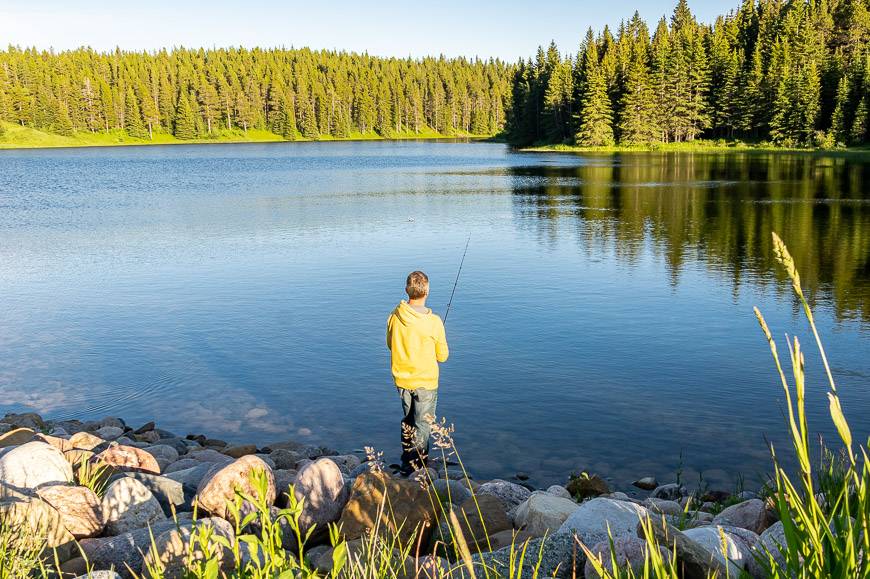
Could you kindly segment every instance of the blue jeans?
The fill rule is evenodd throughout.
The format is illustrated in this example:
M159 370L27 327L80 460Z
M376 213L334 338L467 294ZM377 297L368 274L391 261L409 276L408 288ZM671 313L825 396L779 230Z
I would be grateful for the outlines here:
M437 401L437 389L419 389L411 390L399 388L398 390L401 400L404 416L402 420L402 465L403 471L413 471L424 467L429 453L430 423L435 417Z

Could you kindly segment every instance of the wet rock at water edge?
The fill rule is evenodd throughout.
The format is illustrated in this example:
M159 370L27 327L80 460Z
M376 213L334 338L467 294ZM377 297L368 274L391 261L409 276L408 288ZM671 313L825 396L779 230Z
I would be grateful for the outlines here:
M578 476L572 477L566 486L569 493L576 499L581 500L602 495L609 494L611 491L608 484L599 476L595 474L587 475L585 473Z
M20 413L22 414L8 413L0 421L3 423L9 424L14 428L27 428L36 431L45 431L46 425L41 416L35 413Z
M650 495L651 498L662 499L666 500L677 501L688 493L685 487L676 483L672 483L670 484L660 485L653 490Z
M632 485L643 490L647 490L651 491L655 489L659 486L658 482L655 477L649 477L641 478L633 482Z

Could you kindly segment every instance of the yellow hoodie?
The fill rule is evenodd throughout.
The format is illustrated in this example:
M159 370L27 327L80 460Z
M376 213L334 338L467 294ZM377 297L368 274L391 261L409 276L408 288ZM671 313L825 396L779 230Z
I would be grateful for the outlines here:
M434 389L438 387L439 370L438 363L448 360L449 353L444 326L440 318L429 309L424 313L418 312L403 300L389 316L387 323L386 344L391 351L392 373L397 387L410 390L421 388L426 389Z

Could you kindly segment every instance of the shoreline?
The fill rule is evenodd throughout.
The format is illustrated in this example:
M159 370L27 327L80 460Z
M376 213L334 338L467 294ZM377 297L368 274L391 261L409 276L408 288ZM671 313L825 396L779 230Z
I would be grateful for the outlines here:
M863 155L870 154L870 148L866 147L836 148L809 148L779 147L774 145L761 143L757 144L738 141L726 142L700 140L695 142L667 143L658 143L649 145L633 146L625 146L589 147L573 145L557 144L537 145L516 148L517 151L527 153L569 153L578 154L582 153L601 154L630 153L783 153L815 154L829 156Z

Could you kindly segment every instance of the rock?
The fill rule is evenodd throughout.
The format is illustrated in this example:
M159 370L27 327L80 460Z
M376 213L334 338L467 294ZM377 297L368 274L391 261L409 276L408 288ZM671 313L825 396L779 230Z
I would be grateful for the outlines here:
M408 480L415 482L424 486L428 486L433 481L438 479L436 471L430 468L426 468L424 469L419 469L408 476Z
M170 446L175 449L179 457L179 458L184 455L188 452L190 447L187 445L185 440L176 437L174 438L160 438L157 444L162 445Z
M162 474L166 475L177 472L190 469L204 464L203 462L190 458L183 458L170 464L163 470ZM209 465L212 463L204 463Z
M488 495L495 496L500 499L508 510L513 509L532 495L530 490L520 485L499 479L495 479L480 486L477 491L477 496Z
M286 470L295 469L298 462L306 457L300 453L292 450L284 449L275 449L269 455L278 470Z
M737 498L742 501L746 501L751 499L755 499L759 498L756 492L745 490L737 493Z
M568 499L572 499L570 492L564 487L560 485L552 485L548 487L546 492L555 496Z
M762 533L757 543L752 549L754 556L748 563L747 568L754 577L760 577L765 576L764 569L754 557L757 557L764 561L768 561L768 557L772 556L776 564L780 566L785 566L786 562L785 553L787 549L787 542L782 521L777 521Z
M328 524L338 520L348 500L348 495L342 473L336 463L330 458L320 458L306 465L297 472L294 489L297 499L304 500L303 507L299 521L304 533L315 524L318 530L324 531L328 530Z
M361 462L360 458L356 455L352 454L340 455L330 456L329 458L335 462L343 473L350 474L356 467L360 466ZM437 474L433 477L437 479Z
M143 434L147 432L153 432L156 425L154 421L149 421L137 429L133 430L133 435L139 435Z
M104 443L104 440L90 433L84 431L73 434L69 440L70 443L73 448L84 450L92 450Z
M99 571L94 571L87 573L75 578L76 579L122 579L120 575L114 571L103 570Z
M657 488L659 485L655 477L644 477L633 482L632 485L643 490L647 490L651 491Z
M604 496L603 498L610 498L615 500L626 501L639 502L632 499L626 494L622 492L617 491Z
M0 448L2 448L21 445L30 442L36 434L34 430L27 428L16 428L6 432L5 434L0 435Z
M87 577L88 567L87 561L82 557L75 557L61 564L60 569L63 578L76 577L77 579L81 576Z
M297 470L275 470L273 473L275 479L276 493L276 506L283 508L287 506L289 497L289 489L290 485L294 484L297 477Z
M200 483L214 466L213 463L199 463L194 460L194 467L169 473L166 473L162 476L181 483L186 497L193 497L196 493Z
M48 484L66 484L73 479L72 467L61 452L52 446L40 441L34 441L18 446L8 448L0 458L0 485L12 488L21 492L26 489L35 489Z
M207 552L218 559L220 571L231 571L234 564L231 550L212 539L205 550L198 539L201 527L209 527L214 536L220 536L231 542L234 540L234 533L231 525L225 520L218 518L206 518L195 522L179 526L179 528L166 530L156 537L153 544L143 559L141 570L141 575L147 578L150 566L162 569L164 579L181 579L188 576L186 568L191 563L204 560Z
M472 497L463 502L456 513L457 520L464 537L471 547L472 552L479 550L472 546L486 545L487 536L512 528L511 522L507 517L504 503L498 497L491 495L482 495L477 497Z
M724 564L729 561L736 565L741 569L745 569L748 563L748 559L752 557L751 549L741 540L736 539L722 527L714 526L707 526L684 530L683 534L703 547Z
M110 479L110 484L119 478L126 476L138 480L154 495L167 517L172 517L173 512L185 511L192 508L192 497L195 491L185 493L182 482L160 475L154 475L147 473L130 472L126 473L119 473Z
M516 526L525 530L534 536L543 536L557 531L565 521L580 506L573 500L554 496L546 492L539 491L534 493L525 501L518 506L515 516Z
M599 476L595 474L589 475L584 474L576 477L572 477L566 486L566 488L573 498L580 500L611 493L611 491L606 482Z
M103 529L103 519L100 500L93 491L85 487L58 484L54 485L44 486L37 490L38 497L55 509L60 516L61 523L71 535L77 539L92 537L100 534Z
M28 529L32 534L44 537L46 548L57 549L59 561L64 562L72 557L75 539L64 527L60 514L52 507L38 498L14 497L7 497L0 500L0 519L7 528L18 529Z
M268 454L257 453L253 455L259 458L264 462L274 471L276 468L275 464Z
M598 542L590 550L608 572L613 572L612 558L615 554L617 567L624 570L629 566L636 577L643 577L643 570L647 554L647 545L646 541L635 536L623 536L613 539L613 553L609 541ZM601 577L590 560L587 560L585 566L585 579L597 579ZM670 554L668 550L659 545L659 550L664 561L670 561Z
M647 509L631 502L602 498L595 498L581 504L565 521L555 534L575 534L587 545L593 545L608 540L608 526L613 537L626 536L635 536L638 522L649 515Z
M42 418L37 413L27 413L17 414L11 413L5 415L0 421L11 425L15 428L27 428L36 431L45 431L46 425Z
M656 513L677 516L683 515L683 510L679 503L669 500L649 498L644 501L644 506L648 508L651 512Z
M176 528L176 522L168 520L155 522L150 528L141 528L117 536L83 540L79 542L87 559L95 569L113 569L120 574L123 579L133 579L133 573L138 574L141 568L144 554L150 548L152 536L156 537L166 530Z
M426 543L431 532L431 527L436 518L431 502L426 492L416 483L401 479L394 479L383 473L370 472L361 475L355 479L349 500L340 518L340 524L347 539L357 539L377 524L393 533L397 533L405 545L419 536L422 545ZM378 522L379 512L381 516Z
M232 458L211 448L206 448L202 449L191 449L185 457L196 460L200 462L205 462L221 464L229 464L233 462Z
M98 429L94 432L95 435L104 440L111 441L120 438L124 433L124 429L114 426L105 426Z
M228 447L230 445L225 441L218 439L206 438L202 444L206 447L216 448L223 449Z
M14 429L14 427L10 424L2 422L0 422L0 434L4 434Z
M144 447L146 448L142 449L152 455L158 462L164 461L167 466L175 462L179 459L179 453L173 446L162 444Z
M121 471L143 472L160 475L160 468L155 458L149 453L141 449L130 446L116 444L111 446L96 456L95 459L99 461L112 466Z
M214 515L229 520L231 516L229 506L235 499L237 489L250 496L254 496L257 491L251 479L252 472L262 472L266 479L266 496L261 498L265 499L267 504L274 504L276 495L275 482L272 470L260 459L249 454L227 465L216 463L200 482L197 491L195 500L199 507Z
M230 446L222 450L222 453L233 458L240 458L243 456L255 454L257 453L257 449L256 445L250 444Z
M467 487L461 482L456 480L438 479L432 482L432 488L438 497L444 502L449 502L454 505L460 505L466 500L472 496Z
M553 577L564 579L580 576L586 558L581 548L570 535L563 534L529 540L525 545L525 551L508 546L493 552L472 554L472 562L478 565L485 565L489 573L478 567L476 571L478 577L489 576L511 576L520 578L545 577ZM453 568L450 577L469 577L466 569L460 564ZM535 572L540 559L539 572ZM509 575L512 568L513 574Z
M657 487L651 492L650 497L660 499L678 501L683 496L687 494L685 487L675 483L670 483L672 484L661 485Z
M67 439L45 434L38 433L34 435L32 439L44 442L52 446L63 453L73 450L72 446Z
M732 497L731 493L727 491L720 490L714 489L710 489L703 493L703 495L699 498L703 502L709 501L712 502L721 503L726 501Z
M131 477L123 477L116 480L109 485L103 498L101 506L107 535L119 535L167 519L160 504L147 487L141 482Z
M728 563L727 565L714 556L705 548L685 535L674 527L663 523L659 520L652 518L649 526L660 546L675 553L680 574L685 579L707 579L713 574L717 574L720 578L740 576L740 569L735 565ZM643 538L646 532L642 522L637 525L637 536Z
M731 526L738 527L752 531L757 534L761 534L766 529L774 522L769 514L763 501L759 499L751 499L726 508L713 519L713 525Z

